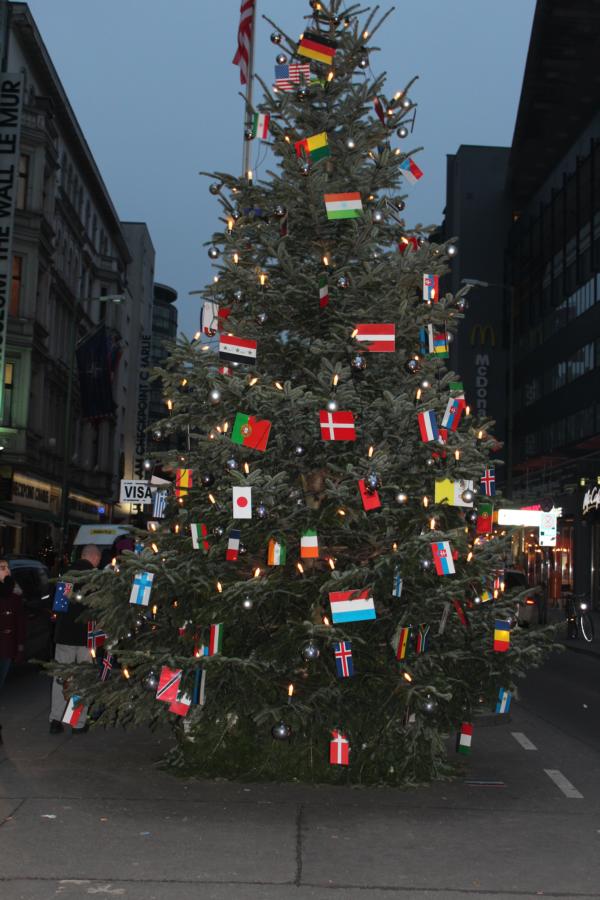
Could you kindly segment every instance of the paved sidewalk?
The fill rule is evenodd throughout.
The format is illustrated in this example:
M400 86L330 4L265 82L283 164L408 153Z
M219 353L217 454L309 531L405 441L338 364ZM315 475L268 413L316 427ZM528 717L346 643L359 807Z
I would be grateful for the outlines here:
M96 730L82 736L48 734L49 682L31 670L11 677L3 694L0 714L6 742L0 757L0 893L1 900L80 900L94 895L122 897L126 900L231 900L343 900L410 900L502 900L539 897L600 898L600 855L594 851L600 828L600 760L596 753L517 708L511 722L496 727L476 728L467 779L416 790L331 788L299 785L247 785L174 779L155 765L169 745L168 737L139 730L129 732ZM579 799L569 799L544 770L560 771L581 790ZM538 749L528 753L511 733L527 734Z

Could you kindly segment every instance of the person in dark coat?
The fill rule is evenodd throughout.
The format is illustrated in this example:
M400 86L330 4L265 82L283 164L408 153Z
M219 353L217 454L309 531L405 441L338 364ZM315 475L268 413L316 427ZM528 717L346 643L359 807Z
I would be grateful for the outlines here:
M76 663L91 662L91 655L87 645L87 620L80 620L85 611L85 607L73 599L69 599L69 606L66 612L58 612L55 630L55 660L60 663ZM50 733L55 734L62 732L64 727L62 721L67 702L63 693L64 685L55 676L52 687L52 699L50 715ZM78 571L87 571L98 567L101 559L101 550L95 545L87 545L83 548L80 560L70 565L68 569ZM73 733L80 733L87 730L86 719L86 712L84 709L76 725L73 729ZM71 596L75 595L78 589L75 584Z
M26 632L26 620L24 610L22 593L16 584L10 570L9 563L4 559L0 559L0 689L2 688L11 665L14 662L18 662L22 659ZM2 728L0 724L0 745L2 742Z

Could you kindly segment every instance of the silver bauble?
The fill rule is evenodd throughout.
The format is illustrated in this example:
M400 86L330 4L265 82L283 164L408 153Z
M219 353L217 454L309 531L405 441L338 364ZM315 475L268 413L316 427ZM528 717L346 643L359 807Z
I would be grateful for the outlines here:
M338 409L338 404L336 400L331 399L327 402L326 407L328 411L333 412L337 411Z
M156 441L161 441L162 439L162 431L159 429L157 429L153 431L152 436L153 440Z
M349 137L346 141L346 145L347 149L351 150L355 149L355 143L353 139Z
M363 69L364 69L368 68L369 64L369 60L368 56L364 55L359 58L358 62L358 66Z
M300 173L305 177L309 176L310 174L310 164L306 161L301 161L299 165Z
M377 490L380 485L380 480L379 475L375 472L369 472L365 479L365 486L368 493L373 493Z
M267 517L268 513L267 508L264 503L259 503L256 508L256 513L257 517L263 519Z
M309 95L309 88L303 85L297 90L296 94L296 98L301 102L305 101Z
M426 570L430 569L431 565L431 561L428 559L422 559L420 564L421 564L422 569Z
M246 129L244 132L244 139L248 141L252 140L254 137L254 132L250 129Z
M304 455L306 451L305 447L303 445L297 444L294 448L294 454L299 457Z
M243 291L240 289L236 289L233 294L234 299L238 302L241 302L243 299Z
M408 97L404 97L401 102L401 106L405 109L410 109L412 105L412 101Z
M230 470L237 470L239 466L238 460L232 457L226 460L226 467Z
M419 368L419 361L413 358L408 360L404 365L405 370L410 374L416 374Z
M461 499L466 503L472 503L475 497L474 491L470 489L465 489L461 495Z
M209 393L209 401L213 404L218 404L221 400L221 392L218 388L213 388Z
M245 610L250 610L253 608L254 602L252 598L248 595L243 598L242 603L242 608Z
M402 139L407 137L409 133L408 129L404 126L400 126L397 130L396 134L397 134L398 137L403 138Z
M285 216L286 212L286 208L282 205L279 204L274 207L273 211L273 215L277 218L282 218Z
M381 210L375 210L373 214L373 222L378 223L380 223L385 219Z
M346 275L341 275L337 277L336 283L337 287L341 290L345 290L349 288L350 284L349 279Z
M282 40L282 36L281 34L277 32L273 32L270 37L271 42L276 45L280 44Z
M209 192L214 195L220 194L219 193L221 189L221 184L217 183L211 183L209 186Z
M351 360L351 365L352 369L356 372L364 372L367 367L367 362L364 356L360 354L356 354Z
M216 259L220 256L220 252L218 248L213 246L211 246L208 251L208 254L211 259Z
M268 315L266 312L262 311L256 315L256 320L257 324L262 325L264 325L268 319Z
M430 388L431 384L430 383L427 379L421 380L420 387L425 390L429 388Z
M317 645L311 641L303 647L301 653L302 656L305 661L313 661L319 658L320 654L320 651Z
M149 459L145 459L143 462L143 468L147 471L151 469L152 469L152 461Z
M215 526L213 530L213 532L214 536L218 537L222 537L224 533L224 528L221 526Z
M448 256L453 257L457 255L458 251L457 245L451 244L446 247L446 252Z
M152 671L148 673L143 682L144 687L149 691L155 692L158 686L159 680L155 672Z
M281 721L271 729L271 733L274 739L279 740L287 740L291 735L291 727L282 721Z
M277 64L280 65L284 65L288 60L287 56L282 53L277 55L276 60Z
M404 211L406 206L405 202L402 198L398 198L394 201L394 205L398 211Z
M465 521L469 524L475 524L477 521L478 515L476 510L470 509L465 512Z
M428 694L424 699L421 706L422 711L428 715L431 715L436 710L437 706L437 702L432 696Z
M201 478L201 482L204 487L209 487L213 485L215 481L215 477L213 473L207 472L202 474Z

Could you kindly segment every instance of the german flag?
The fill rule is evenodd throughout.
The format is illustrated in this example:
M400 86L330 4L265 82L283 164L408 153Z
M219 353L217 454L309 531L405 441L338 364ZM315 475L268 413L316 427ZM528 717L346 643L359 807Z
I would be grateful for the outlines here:
M301 36L297 51L298 55L307 57L316 61L331 65L336 52L337 46L335 42L325 37L321 33L309 32L307 31Z

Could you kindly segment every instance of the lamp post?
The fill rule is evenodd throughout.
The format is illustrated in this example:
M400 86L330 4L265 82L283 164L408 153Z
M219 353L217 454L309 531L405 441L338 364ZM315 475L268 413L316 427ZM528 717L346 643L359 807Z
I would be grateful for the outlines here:
M73 387L75 358L77 339L77 303L85 303L93 301L120 303L125 301L125 294L115 294L89 298L82 298L75 301L75 306L70 321L68 351L68 362L66 403L63 448L63 461L61 497L60 525L61 529L59 557L62 561L68 539L69 513L69 467L71 454L72 410Z
M507 476L506 491L508 497L512 498L513 482L513 419L514 399L513 395L514 389L514 286L503 283L489 282L473 278L463 278L460 283L476 287L499 287L509 295L508 359L507 410L506 443L507 450L506 459Z

